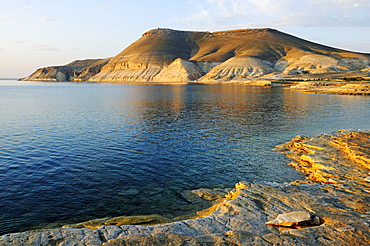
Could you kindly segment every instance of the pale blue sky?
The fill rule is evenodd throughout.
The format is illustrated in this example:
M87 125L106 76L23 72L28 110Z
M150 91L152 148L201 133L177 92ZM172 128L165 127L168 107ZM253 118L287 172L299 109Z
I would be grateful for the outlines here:
M158 0L154 1L146 0L0 0L0 78L15 78L27 76L39 67L55 65L63 65L77 59L94 58L104 58L116 55L131 43L140 38L141 34L148 30L160 27L182 30L209 31L236 29L270 27L312 41L348 50L370 53L370 0L187 0L180 1L166 0Z

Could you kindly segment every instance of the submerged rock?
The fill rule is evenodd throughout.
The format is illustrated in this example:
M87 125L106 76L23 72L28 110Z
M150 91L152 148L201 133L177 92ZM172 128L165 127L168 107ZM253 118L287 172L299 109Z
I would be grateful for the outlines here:
M105 224L94 229L78 228L69 228L31 231L9 234L0 236L0 245L33 245L155 245L354 245L367 245L370 240L369 222L370 218L370 185L362 179L368 174L370 133L366 132L345 132L341 131L334 134L317 137L297 137L285 146L289 151L289 156L293 161L299 163L295 167L306 174L308 179L285 184L266 182L239 182L231 192L222 200L217 202L211 209L200 214L201 217L168 223L145 226L139 225L122 225L127 217L113 219L111 225ZM328 174L336 176L336 183L327 183L307 173L312 162L318 162L329 168L312 170L320 176ZM269 226L267 221L275 215L284 214L275 219L284 223L290 221L284 226L291 226L298 229ZM311 159L310 163L300 157L309 153ZM301 223L321 226L306 226L300 227ZM309 165L302 169L298 168L302 165ZM104 224L110 219L103 219ZM140 218L139 223L146 219ZM97 220L90 223L95 225ZM161 220L161 216L155 220ZM208 193L203 191L199 194ZM286 211L297 211L292 213Z
M206 200L211 201L220 201L225 200L228 194L227 190L218 188L214 189L200 188L202 189L199 189L191 191L193 193Z
M88 221L75 224L64 225L62 228L87 228L94 229L98 228L102 226L112 225L116 226L127 225L147 225L160 224L167 223L170 221L169 219L159 215L144 215L140 216L122 216L110 218L106 218L90 220Z
M131 188L132 189L123 190L118 193L119 195L126 196L133 196L139 194L140 192L139 190Z

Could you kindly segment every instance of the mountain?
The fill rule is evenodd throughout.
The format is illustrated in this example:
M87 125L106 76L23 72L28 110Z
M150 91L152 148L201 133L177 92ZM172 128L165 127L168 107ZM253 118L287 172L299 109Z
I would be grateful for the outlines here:
M79 80L117 82L133 81L140 82L225 81L240 81L257 78L277 78L308 77L321 78L334 75L343 76L348 76L354 73L358 76L369 76L370 70L370 54L359 53L342 50L308 41L270 28L248 29L214 32L203 32L181 31L169 29L154 29L143 34L141 38L134 42L120 53L111 59L78 61L59 67L42 68L22 80ZM90 76L80 76L86 72Z
M54 66L37 69L34 73L27 77L21 79L19 80L43 81L87 81L94 75L100 72L102 67L107 64L110 59L109 58L105 59L97 59L77 60L66 65L62 66Z

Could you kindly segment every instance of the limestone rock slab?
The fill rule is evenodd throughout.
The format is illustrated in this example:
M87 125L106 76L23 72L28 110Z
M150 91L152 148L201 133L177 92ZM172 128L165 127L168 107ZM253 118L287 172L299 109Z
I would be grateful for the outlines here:
M273 225L284 226L288 227L298 225L306 225L310 223L311 223L311 214L306 211L295 211L293 212L280 214L273 220L267 222L266 225Z

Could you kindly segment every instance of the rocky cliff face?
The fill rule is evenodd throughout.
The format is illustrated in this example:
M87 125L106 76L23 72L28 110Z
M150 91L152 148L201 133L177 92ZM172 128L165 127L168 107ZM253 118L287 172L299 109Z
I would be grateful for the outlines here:
M318 75L324 77L328 74L337 73L344 74L355 71L364 76L369 76L370 62L370 54L365 54L346 51L314 43L271 29L250 29L216 32L202 32L180 31L168 29L155 29L144 33L142 37L104 64L98 72L87 80L92 81L122 82L127 81L145 82L194 81L239 81L256 78L274 78L289 77L299 75ZM73 79L77 78L63 72L64 67L57 67L51 72L46 68L40 69L25 79L32 80L48 80Z
M169 66L162 69L160 73L153 78L153 81L160 82L174 82L179 81L179 82L196 80L202 76L202 73L198 67L192 63L188 61L184 60L180 58L177 58L176 60L172 62Z
M109 59L95 59L79 60L75 61L63 66L54 66L37 69L36 71L29 76L19 80L30 81L88 81L91 77L100 72L103 66L108 63Z

